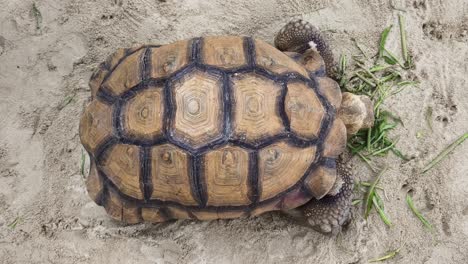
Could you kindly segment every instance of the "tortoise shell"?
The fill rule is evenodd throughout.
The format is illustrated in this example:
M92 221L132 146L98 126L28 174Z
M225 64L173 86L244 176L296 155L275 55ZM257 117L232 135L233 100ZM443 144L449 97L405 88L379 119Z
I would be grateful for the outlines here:
M83 113L80 124L80 138L91 159L91 167L87 182L88 193L96 203L103 206L113 218L129 223L165 221L171 219L201 219L233 218L298 207L313 198L320 199L332 188L336 178L335 158L342 152L346 143L346 131L342 121L334 116L341 100L341 94L336 82L324 76L323 63L319 55L303 64L282 52L262 41L246 37L221 36L190 39L163 46L145 46L129 49L120 49L101 64L90 80L92 100ZM307 64L314 65L315 71L308 71Z

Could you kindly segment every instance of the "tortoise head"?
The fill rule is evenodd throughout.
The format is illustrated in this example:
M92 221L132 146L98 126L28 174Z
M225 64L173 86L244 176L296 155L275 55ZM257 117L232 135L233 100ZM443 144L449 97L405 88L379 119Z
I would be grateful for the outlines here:
M374 123L374 111L372 102L368 96L360 95L356 95L345 91L342 95L342 100L341 105L338 111L338 117L342 120L346 127L347 133L348 135L352 135L356 133L361 129L367 128L371 128Z

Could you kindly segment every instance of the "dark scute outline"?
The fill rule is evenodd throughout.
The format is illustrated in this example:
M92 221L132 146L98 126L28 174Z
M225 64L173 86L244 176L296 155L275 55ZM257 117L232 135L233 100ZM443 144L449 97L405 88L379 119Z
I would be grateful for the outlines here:
M286 84L286 83L283 82L282 85L282 89L281 94L278 101L277 106L279 110L279 116L281 117L282 121L284 127L287 132L291 132L290 124L290 120L286 112L286 103L285 105L286 97L288 92L288 88Z
M109 137L101 144L99 146L96 150L94 156L93 156L95 160L97 167L98 168L103 165L104 160L105 162L107 152L115 145L119 143L119 140L115 137Z
M230 85L230 80L229 76L225 73L224 73L222 78L223 78L222 84L223 96L223 115L224 113L223 120L223 135L225 139L229 139L231 135L232 131L232 107L231 103L232 101L232 88Z
M319 69L314 72L313 73L314 76L321 77L326 77L327 75L326 69L324 65L322 65Z
M140 78L143 82L144 81L150 78L150 76L152 68L152 63L151 59L152 59L151 49L149 48L145 48L145 50L143 54L143 56L141 56L141 64L140 68L141 70L141 74Z
M158 89L163 87L167 80L164 78L159 78L153 79L152 77L141 82L135 86L124 92L120 97L125 102L135 97L140 91L148 89Z
M193 193L197 199L200 208L206 207L208 194L207 193L207 188L205 180L204 169L204 160L203 156L197 155L193 155L190 160L190 166L191 170L189 173L191 176L191 180L194 184Z
M101 184L102 185L102 189L97 194L95 199L93 199L97 205L102 206L103 206L104 192L104 188L105 190L106 186L104 183L104 179L102 175L99 172L97 168L98 165L97 165L95 161L91 161L90 168L90 173L93 168L96 169L98 180ZM92 156L92 154L88 151L86 149L86 151L91 158ZM87 182L86 180L86 184L87 186Z
M168 209L169 208L163 207L161 208L159 208L159 214L161 215L164 220L164 221L168 221L169 220L174 219L174 218L171 213Z
M326 157L322 157L322 158L320 162L323 167L330 168L334 168L332 169L336 168L336 158Z
M109 105L112 105L118 98L111 94L105 87L101 86L98 90L96 95L99 100Z
M97 167L98 173L102 179L103 186L101 198L101 204L99 204L99 205L104 207L107 213L107 208L106 208L109 198L110 194L108 193L110 192L109 189L111 188L108 184L108 182L110 182L107 175L104 175L101 171L99 167ZM118 197L123 197L121 196L120 196L120 192Z
M252 68L256 66L256 52L255 43L252 37L244 37L244 54L246 54L246 60L249 67Z
M258 150L276 142L280 140L285 140L290 144L295 146L304 147L316 145L317 149L315 158L302 177L296 184L273 197L260 202L258 198L259 187L258 182L258 161L253 160L250 165L251 158L249 153L249 180L251 191L252 204L245 206L206 206L201 200L201 205L189 206L170 201L164 201L156 199L143 201L124 195L104 173L97 165L98 172L103 181L103 186L102 204L104 204L110 188L126 201L140 207L163 208L171 206L187 211L192 218L197 218L189 211L208 211L217 212L242 210L248 213L252 210L270 202L283 198L285 194L299 188L309 196L313 196L303 183L305 178L320 165L330 163L332 158L322 158L323 148L323 143L330 129L336 111L327 100L318 90L316 77L322 77L321 70L311 74L309 79L296 72L287 72L279 75L255 64L255 47L253 39L249 37L244 37L244 47L248 65L232 69L224 69L201 64L200 51L203 44L202 38L192 39L192 45L189 45L189 64L164 78L143 80L141 84L137 85L133 91L126 92L120 99L125 101L132 97L137 92L153 85L162 85L164 92L164 137L168 140L155 141L153 146L169 142L190 153L189 157L194 158L193 167L189 170L200 171L202 155L212 149L222 147L230 143L243 148L258 156ZM322 121L321 128L318 138L306 139L301 138L289 131L274 136L260 144L253 144L232 138L227 132L226 120L232 122L234 114L230 110L230 118L224 117L224 137L198 149L194 149L180 142L174 141L168 129L173 118L174 104L171 97L171 83L180 79L195 68L209 72L215 72L223 75L223 102L231 108L235 103L232 95L230 78L232 74L239 74L251 72L261 75L277 82L281 82L286 86L289 81L299 81L307 84L309 88L314 90L327 113ZM115 135L99 146L94 157L99 165L104 158L107 150L116 143L124 143L133 144L142 147L150 147L144 143L115 138ZM101 85L98 94L99 99L113 105L119 98L111 94ZM207 192L200 174L196 172L197 183L193 182L192 190L200 190ZM121 59L107 74L102 83L110 76L115 68L129 55L143 48L150 47L158 47L154 46L144 46L129 53ZM201 197L205 194L199 194L193 197ZM252 184L257 181L257 185Z
M228 142L232 144L240 146L244 148L257 150L262 149L281 140L284 140L290 144L297 147L306 147L318 144L316 138L312 139L303 139L297 136L291 132L284 132L269 137L264 139L260 141L257 141L253 143L242 140L235 138L230 139Z
M151 160L152 158L151 153L151 149L148 147L140 147L140 184L141 190L144 196L144 201L149 201L151 198L153 191L153 187L151 173Z
M124 124L123 124L122 111L123 103L124 103L122 99L118 98L114 103L113 107L112 116L114 132L115 136L120 140L122 139L123 131Z
M203 43L201 42L203 41L201 37L196 38L192 39L191 47L190 59L189 61L194 63L198 65L201 64L201 51Z
M252 210L256 205L258 203L261 191L261 187L259 183L258 176L259 169L258 164L258 152L257 150L249 151L248 177L248 184L250 189L249 194L249 198L251 202L250 206Z
M170 142L163 136L159 136L152 139L139 139L128 137L122 137L120 140L121 143L126 144L136 145L142 147L149 147L159 145L160 145Z

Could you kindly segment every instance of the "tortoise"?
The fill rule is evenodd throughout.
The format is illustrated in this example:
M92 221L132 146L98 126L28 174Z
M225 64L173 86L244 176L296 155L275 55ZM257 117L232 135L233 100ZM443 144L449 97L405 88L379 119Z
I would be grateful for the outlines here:
M299 20L287 23L274 39L276 48L259 39L236 36L208 36L179 41L165 45L150 45L118 50L99 66L90 79L92 98L81 117L79 132L81 141L91 160L89 175L86 180L87 192L97 204L103 206L111 217L125 223L149 222L154 223L175 219L209 220L256 216L269 211L281 210L305 220L311 227L325 233L337 233L349 219L353 184L351 174L339 157L346 147L347 134L372 125L373 121L372 107L368 98L341 92L337 83L326 75L333 68L333 58L330 48L319 31L308 22Z

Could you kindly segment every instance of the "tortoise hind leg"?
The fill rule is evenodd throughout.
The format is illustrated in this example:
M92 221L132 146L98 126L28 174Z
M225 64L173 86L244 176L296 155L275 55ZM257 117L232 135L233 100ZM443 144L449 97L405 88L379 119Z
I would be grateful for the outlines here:
M353 193L353 182L350 170L343 165L345 164L337 163L337 169L338 177L337 182L329 194L319 200L313 199L304 205L295 209L288 214L299 220L301 220L314 229L322 233L335 235L339 233L343 227L349 223L351 216L351 208Z
M331 71L334 63L333 56L330 47L318 29L308 22L301 20L294 20L285 25L276 36L274 41L275 45L280 51L291 52L304 53L309 50L316 50L324 60L327 70ZM315 61L316 56L312 51L309 55L310 58L312 55L312 61Z

